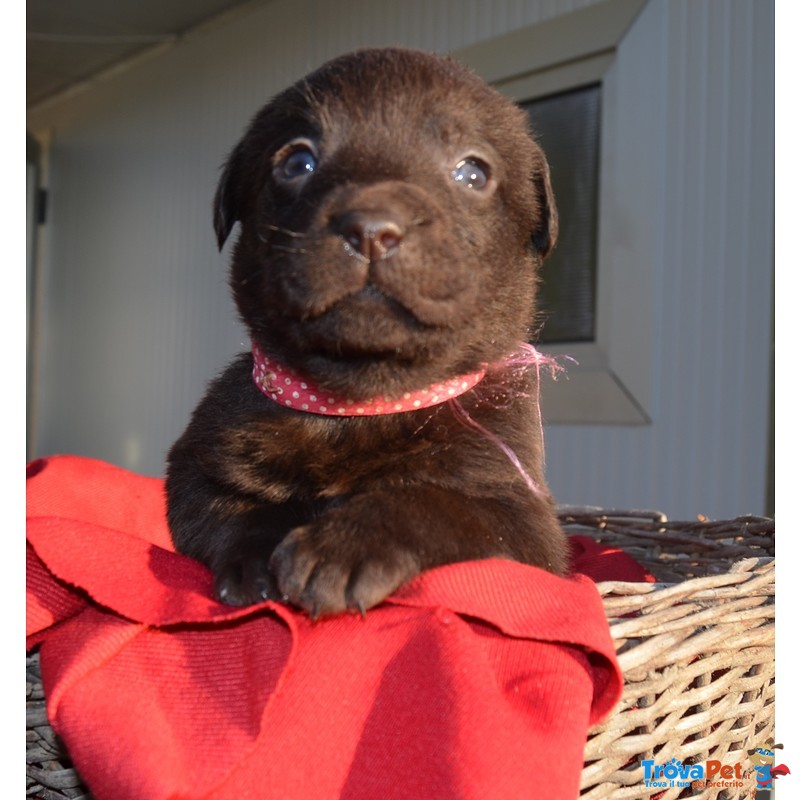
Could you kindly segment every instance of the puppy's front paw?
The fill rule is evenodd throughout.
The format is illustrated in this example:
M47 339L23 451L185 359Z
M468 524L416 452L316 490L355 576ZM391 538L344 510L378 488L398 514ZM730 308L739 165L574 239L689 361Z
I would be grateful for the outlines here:
M234 606L243 606L252 605L270 599L278 599L278 592L275 582L269 570L268 559L258 556L250 556L243 558L233 558L214 572L214 595L220 602Z
M333 521L321 521L294 529L275 550L270 561L270 566L283 600L302 608L314 618L350 610L362 613L381 602L403 583L420 572L420 563L413 554L392 541L370 533L343 530Z

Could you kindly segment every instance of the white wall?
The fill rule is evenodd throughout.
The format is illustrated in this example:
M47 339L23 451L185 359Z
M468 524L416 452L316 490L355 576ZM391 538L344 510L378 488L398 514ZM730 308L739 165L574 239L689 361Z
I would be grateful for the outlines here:
M593 3L588 0L271 0L62 102L31 115L28 128L51 135L49 220L44 229L34 417L36 454L74 452L102 458L140 472L160 474L166 450L181 432L206 383L245 342L226 288L226 254L216 254L209 209L220 164L253 113L269 96L327 58L357 46L392 43L451 51ZM676 517L705 513L719 518L763 510L766 475L772 282L772 4L758 0L651 0L623 43L658 96L664 148L657 155L664 184L645 221L661 230L652 295L640 298L658 331L653 356L653 423L645 426L550 426L547 431L549 479L559 501L621 507L657 507ZM645 29L659 37L652 52L637 37Z

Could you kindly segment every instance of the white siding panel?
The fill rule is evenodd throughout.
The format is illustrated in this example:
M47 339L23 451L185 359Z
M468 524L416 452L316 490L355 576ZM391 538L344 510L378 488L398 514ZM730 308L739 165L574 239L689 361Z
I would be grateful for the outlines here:
M219 27L191 36L171 49L30 118L32 130L52 130L50 219L45 233L35 421L37 453L74 452L102 458L140 472L160 475L166 450L182 430L205 385L245 343L226 286L227 252L216 253L209 209L221 163L253 113L270 95L329 57L357 46L394 43L450 51L592 4L590 0L272 0ZM663 133L657 158L664 189L643 225L658 226L655 283L641 302L657 332L653 374L653 424L635 427L591 426L547 428L548 470L553 490L561 502L626 507L658 507L677 517L701 512L717 517L762 510L765 479L772 278L772 4L755 0L652 0L622 43L621 55L640 70L635 79L652 81Z

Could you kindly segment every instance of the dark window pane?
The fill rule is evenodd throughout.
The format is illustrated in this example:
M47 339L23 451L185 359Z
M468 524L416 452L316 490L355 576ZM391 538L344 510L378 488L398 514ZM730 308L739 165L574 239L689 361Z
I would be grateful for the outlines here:
M539 141L548 158L559 217L560 232L557 246L544 264L539 299L540 322L544 323L536 341L546 343L592 341L595 335L597 212L601 88L598 84L523 103L522 107L528 112Z

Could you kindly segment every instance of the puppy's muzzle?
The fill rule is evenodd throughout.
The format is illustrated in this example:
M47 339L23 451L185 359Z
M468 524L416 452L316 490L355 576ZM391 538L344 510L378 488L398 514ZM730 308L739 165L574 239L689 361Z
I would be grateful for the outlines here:
M343 239L346 251L371 263L388 258L397 252L405 235L405 231L398 222L389 215L378 211L351 210L332 220L331 228Z

